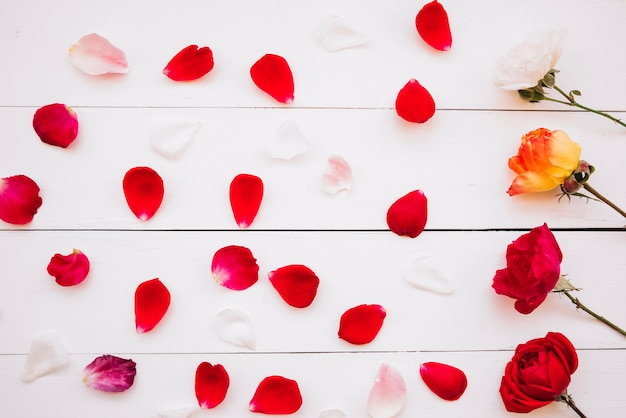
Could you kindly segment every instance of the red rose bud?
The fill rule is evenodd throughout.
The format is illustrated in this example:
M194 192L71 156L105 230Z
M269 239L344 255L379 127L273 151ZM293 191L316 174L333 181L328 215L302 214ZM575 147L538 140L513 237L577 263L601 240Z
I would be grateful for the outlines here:
M594 166L589 165L587 161L581 159L577 168L564 182L562 186L563 191L567 194L573 194L580 190L583 186L588 180L591 175L595 170Z
M70 107L63 104L54 103L44 106L38 109L35 113L33 119L33 127L42 142L59 147L66 148L76 139L78 132L78 122L76 113Z

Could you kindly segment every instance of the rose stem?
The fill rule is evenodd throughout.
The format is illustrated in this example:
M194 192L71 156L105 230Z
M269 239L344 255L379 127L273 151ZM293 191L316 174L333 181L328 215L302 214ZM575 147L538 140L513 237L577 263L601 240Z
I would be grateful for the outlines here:
M626 332L621 328L605 318L597 314L588 308L580 302L578 298L573 297L567 290L562 291L576 306L578 308L582 310L610 327L624 336L626 336Z
M619 213L624 217L626 217L626 212L625 212L616 205L601 194L595 189L591 186L586 183L582 186L597 198L608 205Z
M576 406L573 400L570 396L566 395L561 395L561 400L566 403L569 407L575 411L580 418L586 418L585 414Z

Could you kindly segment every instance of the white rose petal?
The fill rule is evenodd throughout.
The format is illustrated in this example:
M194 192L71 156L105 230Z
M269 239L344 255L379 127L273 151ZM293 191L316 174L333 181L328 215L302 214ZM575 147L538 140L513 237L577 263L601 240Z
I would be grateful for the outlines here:
M282 124L268 141L264 149L265 153L272 158L288 160L299 154L306 152L310 147L309 143L300 131L295 121L293 120L289 120Z
M219 336L226 341L241 346L254 350L256 345L256 337L250 320L246 314L236 309L225 309L217 314L216 319L216 329Z
M25 370L21 379L25 382L30 382L40 377L55 371L65 366L68 362L68 356L67 351L59 335L53 331L49 330L37 334L33 339L25 364Z
M351 191L352 185L352 171L350 165L340 156L334 155L329 157L327 168L323 175L322 179L324 190L331 195L339 194L338 193L343 191L347 194Z
M350 23L339 15L327 13L321 17L316 34L319 41L329 51L334 52L349 48L358 47L367 44L368 40L365 36L352 27Z
M411 258L405 265L402 271L403 277L412 285L420 289L441 294L449 294L453 293L453 289L450 284L446 276L442 271L440 264L430 254L420 253Z
M176 120L165 120L153 122L150 144L152 149L161 155L169 159L176 159L182 154L192 141L195 135L201 126L201 123L196 121Z

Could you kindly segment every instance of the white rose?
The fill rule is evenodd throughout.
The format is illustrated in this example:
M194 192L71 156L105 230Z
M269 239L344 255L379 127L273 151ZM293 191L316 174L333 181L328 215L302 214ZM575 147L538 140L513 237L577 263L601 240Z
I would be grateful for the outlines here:
M560 57L562 46L566 33L565 28L561 28L529 34L523 42L515 46L505 55L499 59L494 70L493 77L494 84L505 90L520 90L536 86L541 79L551 70L555 67Z

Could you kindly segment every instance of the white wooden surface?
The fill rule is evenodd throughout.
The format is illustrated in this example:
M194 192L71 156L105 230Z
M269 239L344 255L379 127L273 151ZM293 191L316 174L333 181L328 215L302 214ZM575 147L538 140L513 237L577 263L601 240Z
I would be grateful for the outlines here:
M515 313L510 299L494 294L490 284L496 269L503 267L506 245L525 231L546 222L552 227L564 253L563 271L582 291L581 300L617 323L626 324L622 295L626 293L625 220L601 203L579 200L557 203L553 192L510 198L505 192L513 177L505 162L516 152L521 134L541 126L565 130L583 146L583 157L597 167L591 183L625 208L623 160L626 153L626 130L600 117L549 104L528 104L490 84L491 71L497 58L532 30L564 25L569 31L557 81L566 89L581 89L583 103L621 115L626 111L625 65L626 3L618 0L572 1L445 1L453 33L453 48L444 54L425 46L414 29L414 17L423 3L410 1L288 1L284 0L55 2L2 0L0 10L0 177L24 173L39 182L44 203L32 223L23 227L0 224L0 417L151 417L164 410L194 406L193 378L198 362L223 363L231 375L231 388L224 404L209 413L213 416L253 416L246 408L258 382L269 374L282 374L299 381L305 402L297 417L316 417L325 409L340 408L350 417L367 417L366 399L381 361L400 369L407 383L410 398L398 417L425 416L509 417L498 395L499 380L516 344L552 331L564 332L577 347L581 362L569 390L589 417L623 417L626 410L626 339L581 313L566 299L553 294L533 315ZM126 52L131 69L127 75L97 78L82 74L67 60L67 47L89 32L100 33ZM136 165L150 165L164 177L166 195L161 209L150 222L139 222L127 208L120 184L125 171ZM232 292L218 286L210 276L211 255L220 247L231 244L248 246L259 261L261 280L246 292ZM131 357L139 364L136 383L128 392L112 396L88 390L81 382L82 368L96 356L107 353ZM69 367L27 385L20 381L24 361L34 334L47 328L59 332L71 352ZM265 279L269 271L292 262L309 265L322 280L316 301L304 311L289 308ZM80 135L67 151L41 144L31 127L32 115L39 106L54 102L67 103L79 114ZM255 87L247 75L251 64L267 51L283 55L293 68L296 90L293 105L279 105ZM172 305L163 322L149 335L135 334L132 299L137 283L159 276L172 292ZM414 240L397 237L386 229L385 211L396 198L419 187L429 198L428 230ZM361 303L380 303L389 312L380 335L369 345L354 347L336 337L338 318L345 309ZM257 173L264 181L267 194L251 230L237 230L228 203L228 183L239 172ZM149 148L150 130L156 121L168 119L198 120L203 125L184 156L168 161ZM170 82L160 71L174 53L193 42L213 48L216 68L204 79L184 84ZM440 259L456 292L446 297L414 289L401 277L402 264L421 251ZM444 402L428 391L417 374L420 362L443 361L464 369L470 382L466 394L456 402ZM438 113L425 125L411 125L399 119L393 109L396 92L413 76L426 86L435 98ZM314 36L320 17L332 11L347 19L371 40L367 46L334 53L326 51ZM226 307L242 309L252 318L258 337L257 351L242 350L220 339L214 329L215 314ZM85 251L93 265L88 281L75 288L59 288L44 270L54 252L69 253L73 247ZM311 144L311 151L285 163L270 159L262 151L265 142L286 120L294 120ZM329 155L340 154L352 165L355 185L349 196L326 196L320 178ZM532 412L535 417L575 416L561 403Z

